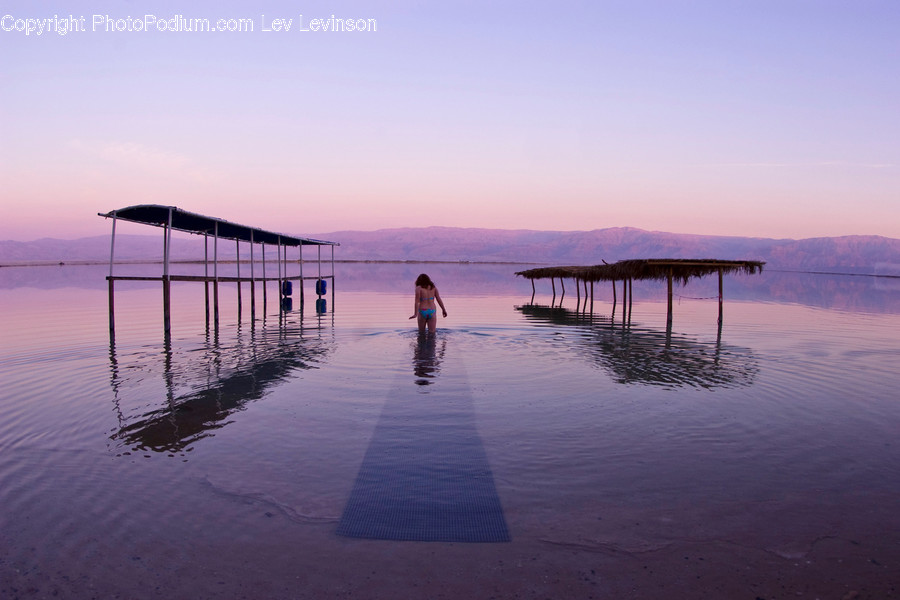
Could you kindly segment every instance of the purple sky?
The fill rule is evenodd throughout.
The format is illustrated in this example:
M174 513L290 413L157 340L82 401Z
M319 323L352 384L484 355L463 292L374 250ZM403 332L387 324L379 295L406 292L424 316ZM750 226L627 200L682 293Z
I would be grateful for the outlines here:
M584 230L620 226L690 233L795 238L852 234L900 235L900 2L803 0L556 2L176 2L3 1L0 11L0 172L4 210L0 239L70 238L108 233L109 224L95 214L138 203L159 203L293 234L436 225L520 229ZM212 23L249 19L253 32L177 32L93 30L94 18L209 19ZM52 18L84 17L85 32L25 34L26 19ZM312 32L311 19L375 19L377 32ZM291 31L268 31L276 18L292 19Z

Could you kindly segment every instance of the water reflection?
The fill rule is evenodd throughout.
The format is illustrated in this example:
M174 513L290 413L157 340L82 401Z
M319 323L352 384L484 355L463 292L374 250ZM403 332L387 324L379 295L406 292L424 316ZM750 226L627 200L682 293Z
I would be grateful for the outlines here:
M416 385L424 386L434 384L432 380L437 376L440 370L440 363L444 356L446 348L446 339L442 336L438 345L438 335L433 333L419 333L414 343L413 354L413 370L416 377L415 381Z
M117 355L114 341L110 346L111 383L119 426L111 439L134 450L167 453L180 452L231 422L230 417L299 371L317 368L334 346L316 330L306 331L298 327L283 325L276 328L253 328L248 339L238 330L234 338L222 340L217 336L208 337L202 346L174 348L167 337L161 356L137 357L137 364L127 365ZM146 372L161 368L166 393L164 405L131 417L124 410L130 386L140 385ZM126 371L138 372L127 376Z
M573 340L567 337L566 343L572 343L607 372L616 383L673 387L726 388L752 385L759 368L757 360L751 349L723 344L719 338L714 342L703 341L663 330L613 321L609 318L557 307L530 304L516 307L528 320L537 323L550 323L557 326L578 326L580 335Z
M734 300L780 302L830 309L887 314L900 314L900 280L884 266L876 267L879 277L778 271L778 266L773 264L760 275L730 277L725 288L725 305ZM531 266L522 264L433 263L428 266L434 279L456 294L480 295L489 290L492 295L514 295L526 300L533 294L530 282L513 274ZM53 290L63 288L86 289L106 289L109 266L104 264L0 268L0 290L28 287L40 290ZM341 282L339 292L356 291L393 293L397 291L397 282L413 280L423 267L419 263L342 263L335 264L336 276ZM712 280L697 280L676 291L676 296L704 297L717 295L716 282ZM634 294L637 301L665 300L665 287L653 281L643 285L635 285ZM158 276L161 270L160 264L128 266L140 275ZM178 264L178 274L199 275L203 273L203 264ZM611 286L596 286L596 301L612 303ZM160 284L155 281L129 283L127 290L158 289ZM550 284L537 288L538 299L550 296ZM232 276L234 264L219 265L223 276ZM567 283L566 303L575 303L575 293ZM267 275L275 276L274 265L269 265Z

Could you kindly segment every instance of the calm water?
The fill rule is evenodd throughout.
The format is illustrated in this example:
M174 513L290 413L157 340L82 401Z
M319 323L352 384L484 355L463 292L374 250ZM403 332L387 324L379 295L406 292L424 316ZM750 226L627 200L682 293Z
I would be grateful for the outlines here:
M688 548L718 548L721 586L732 579L759 595L778 586L769 571L750 576L727 561L746 555L784 569L810 569L802 590L879 588L878 569L900 569L900 446L900 286L895 280L775 273L726 279L725 322L719 330L711 281L678 290L671 333L666 331L664 284L637 283L629 323L607 289L599 290L591 313L576 305L574 288L553 308L548 282L539 282L533 304L530 283L513 277L516 265L337 265L336 294L324 315L316 313L309 281L305 306L280 315L272 296L252 319L246 286L239 318L234 286L222 285L220 327L207 326L201 284L174 284L171 339L164 337L159 285L121 282L116 294L116 333L109 339L105 267L0 268L2 341L0 345L0 595L7 597L243 597L298 597L332 595L433 597L526 595L589 597L589 592L633 590L635 597L654 597L647 585L664 585L640 570L653 555L688 561ZM338 535L350 499L366 475L376 487L384 471L362 468L403 445L415 455L465 439L454 459L425 458L423 469L473 469L487 486L472 491L449 476L440 496L469 513L467 495L497 498L508 537L495 543L376 541ZM424 269L436 280L450 313L434 339L420 340L413 328L411 282ZM403 516L405 497L386 493L369 502ZM839 549L822 556L835 543L869 551L852 570ZM420 435L416 446L392 441L397 424ZM671 566L665 581L686 586L688 576ZM434 431L455 431L447 439L431 436Z

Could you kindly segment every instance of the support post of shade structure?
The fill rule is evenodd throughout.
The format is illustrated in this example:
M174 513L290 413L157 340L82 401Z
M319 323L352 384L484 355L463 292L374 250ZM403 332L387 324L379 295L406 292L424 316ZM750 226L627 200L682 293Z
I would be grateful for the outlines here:
M196 282L204 284L205 325L209 334L211 318L215 323L218 334L219 312L218 283L233 282L237 283L238 323L240 327L243 304L243 283L250 283L251 309L255 320L256 262L256 243L262 244L263 262L263 297L265 302L268 281L275 279L266 275L265 244L278 245L278 281L290 288L293 280L301 279L301 293L303 274L303 245L319 246L319 277L326 277L321 268L321 245L331 245L332 272L329 276L334 281L334 247L339 243L285 235L181 210L174 206L142 204L97 214L102 217L112 219L112 230L110 240L110 262L108 279L109 307L109 325L111 334L115 326L114 295L119 280L144 281L160 281L162 288L164 330L168 340L171 328L171 295L173 282ZM158 227L163 233L163 252L161 273L150 276L143 274L122 275L117 273L115 258L118 224L122 220ZM203 273L173 273L172 252L173 234L175 230L203 237ZM235 272L229 271L220 277L218 270L218 245L220 236L224 240L235 240ZM299 247L300 276L289 274L288 259L289 247ZM244 241L250 243L249 276L242 267L241 245ZM209 237L213 237L212 273L210 267ZM332 301L336 289L332 284ZM211 283L213 287L213 294L208 290ZM285 289L286 295L290 295L291 289ZM209 307L212 300L214 307Z
M110 250L110 256L109 275L108 279L109 285L109 329L112 336L115 327L114 310L114 281L113 277L114 273L113 269L114 261L115 238L116 228L116 213L113 211L112 220L112 226Z
M261 245L261 247L263 282L262 288L263 292L263 318L265 321L265 317L267 308L267 286L268 280L266 267L265 248L265 244L264 241Z
M238 321L240 322L242 310L242 286L240 278L240 242L236 238L235 242L236 246L236 267L237 283L236 281L237 289L238 315Z
M214 253L213 275L214 279L213 283L214 325L218 332L219 316L218 269L218 221L214 227Z
M251 283L250 287L251 301L251 322L255 320L255 275L254 252L254 238L253 231L250 232L250 257Z
M169 334L171 330L171 317L170 272L169 268L172 224L172 208L169 208L167 223L164 230L164 264L163 289L164 333Z
M204 281L205 303L205 313L207 328L208 331L210 315L210 309L209 284L208 277L209 279L208 266L208 233L203 233L204 241Z

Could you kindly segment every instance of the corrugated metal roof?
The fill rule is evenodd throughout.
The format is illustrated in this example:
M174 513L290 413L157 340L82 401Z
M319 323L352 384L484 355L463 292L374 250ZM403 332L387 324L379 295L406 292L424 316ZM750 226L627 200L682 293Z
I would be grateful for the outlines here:
M275 245L280 244L292 247L304 245L322 245L339 246L337 242L298 237L234 223L223 219L198 214L183 210L177 207L151 204L142 204L114 210L107 213L97 213L103 217L120 219L160 227L168 226L171 213L172 229L189 233L215 235L223 239L232 239L250 242Z

